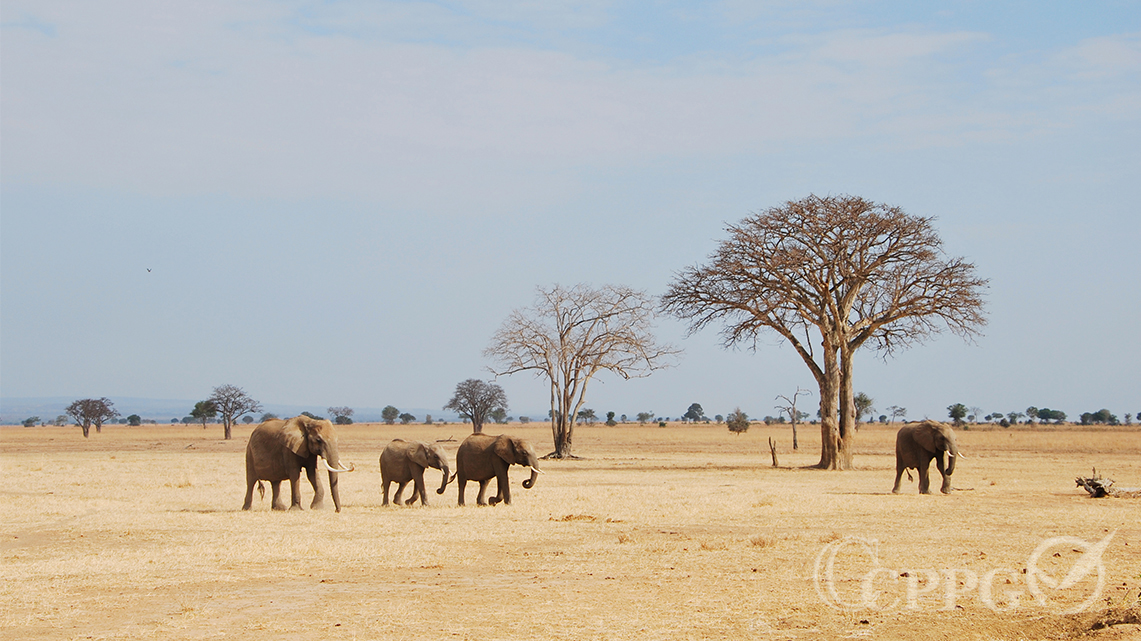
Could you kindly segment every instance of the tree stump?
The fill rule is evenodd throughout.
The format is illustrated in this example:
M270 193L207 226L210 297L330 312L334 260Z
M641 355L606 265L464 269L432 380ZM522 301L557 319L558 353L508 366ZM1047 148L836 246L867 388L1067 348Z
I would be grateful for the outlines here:
M772 467L779 467L777 453L776 448L776 444L772 437L769 437L768 440L772 461Z

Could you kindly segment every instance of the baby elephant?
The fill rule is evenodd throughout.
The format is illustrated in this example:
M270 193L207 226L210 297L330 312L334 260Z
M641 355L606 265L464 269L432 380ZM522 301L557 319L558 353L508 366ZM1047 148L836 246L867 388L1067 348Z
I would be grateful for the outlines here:
M393 481L399 484L393 500L397 504L411 505L419 497L423 505L428 505L424 481L424 469L428 467L442 470L443 476L442 483L436 494L443 494L449 482L450 470L446 454L439 445L399 439L395 439L386 446L380 457L383 492L383 505L389 505L389 486ZM414 481L414 487L411 497L402 503L401 494L409 481Z

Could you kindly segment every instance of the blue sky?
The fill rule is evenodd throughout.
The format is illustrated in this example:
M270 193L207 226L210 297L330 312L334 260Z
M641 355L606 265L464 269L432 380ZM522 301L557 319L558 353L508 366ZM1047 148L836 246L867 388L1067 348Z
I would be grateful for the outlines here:
M442 408L459 380L487 376L482 350L510 310L533 303L536 286L616 283L661 294L677 270L706 259L730 224L757 210L811 194L852 193L935 218L949 254L968 257L988 279L989 326L973 345L947 334L886 361L871 352L861 354L855 387L875 398L878 409L904 405L910 418L943 417L952 402L1005 413L1035 405L1077 414L1105 407L1118 414L1141 412L1139 357L1141 201L1141 10L1132 2L724 2L720 3L498 2L9 2L0 6L0 385L4 397L75 396L202 398L222 382L241 386L264 403ZM681 323L664 317L658 334L686 350L677 367L634 382L601 377L587 399L594 410L678 416L694 401L711 413L775 414L774 397L813 383L793 351L774 338L753 353L720 350L715 331L686 338ZM546 411L542 382L517 375L502 380L515 414Z

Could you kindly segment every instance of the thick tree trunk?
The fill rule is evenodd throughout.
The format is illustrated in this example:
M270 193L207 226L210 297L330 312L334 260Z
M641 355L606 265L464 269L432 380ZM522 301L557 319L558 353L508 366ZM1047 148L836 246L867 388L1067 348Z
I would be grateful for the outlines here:
M819 380L820 392L820 405L822 444L821 459L817 466L822 469L840 470L841 454L841 439L840 428L837 417L837 405L839 382L839 374L836 353L825 345L824 350L824 359L823 378Z
M224 440L232 440L232 423L228 420L224 420Z
M856 422L854 396L852 350L841 346L840 355L839 423L839 469L848 470L853 469L854 440Z

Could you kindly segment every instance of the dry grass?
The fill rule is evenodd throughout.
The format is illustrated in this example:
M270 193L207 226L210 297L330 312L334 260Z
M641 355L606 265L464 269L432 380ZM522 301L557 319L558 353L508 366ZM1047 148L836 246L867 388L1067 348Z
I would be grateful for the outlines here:
M839 473L802 469L818 460L818 447L806 430L801 452L788 452L788 430L757 428L735 437L722 426L581 428L575 437L580 461L550 463L532 491L517 486L525 474L514 472L514 506L456 508L454 485L427 508L382 507L377 458L386 441L397 436L426 440L456 436L445 448L453 458L464 428L360 425L341 430L343 459L356 462L359 471L341 477L344 511L274 513L255 496L255 510L243 513L245 427L223 442L220 428L112 426L84 441L76 428L0 428L0 463L10 483L1 492L0 639L197 639L206 637L320 639L549 639L840 638L914 639L1075 638L1101 623L1126 622L1141 596L1141 502L1088 498L1072 481L1094 468L1126 486L1141 486L1141 432L1121 429L978 430L959 433L964 459L953 478L960 491L948 496L918 496L914 482L892 496L894 430L866 425L858 438L857 470ZM942 589L919 595L915 609L840 611L822 601L813 578L817 555L853 536L876 540L883 566L974 572L1025 567L1028 555L1047 537L1070 536L1092 542L1116 532L1103 557L1107 584L1087 613L1065 617L1037 604L1017 575L1000 574L994 590L1021 588L1021 604L1011 612L994 612L970 589L946 612ZM1060 548L1042 564L1060 578L1079 553ZM838 562L839 593L860 595L860 575ZM512 425L506 430L530 437L540 450L550 439L546 427ZM780 441L782 468L770 467L768 436Z

